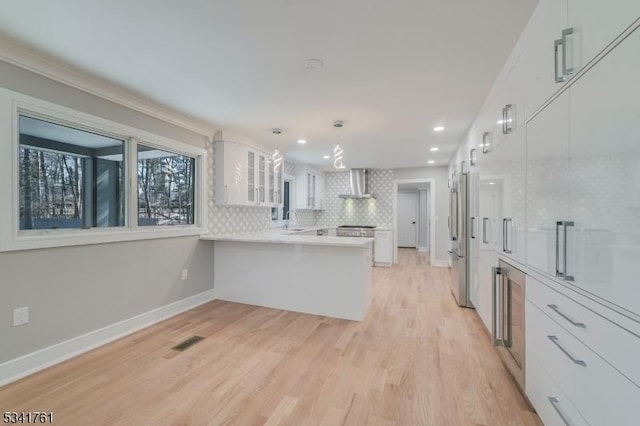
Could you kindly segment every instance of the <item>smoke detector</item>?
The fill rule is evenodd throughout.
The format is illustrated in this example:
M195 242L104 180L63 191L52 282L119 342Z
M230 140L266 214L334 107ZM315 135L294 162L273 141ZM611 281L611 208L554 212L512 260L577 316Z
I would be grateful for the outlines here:
M304 65L307 70L310 71L315 71L313 70L321 69L324 65L324 63L319 59L311 58L304 60Z

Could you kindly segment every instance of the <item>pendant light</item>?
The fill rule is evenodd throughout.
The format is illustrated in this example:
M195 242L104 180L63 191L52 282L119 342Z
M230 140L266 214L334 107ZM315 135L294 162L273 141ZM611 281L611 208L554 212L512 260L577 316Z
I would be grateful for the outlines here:
M274 167L274 172L278 172L279 171L281 167L283 162L283 158L279 150L275 149L272 155L272 160ZM282 130L278 128L273 128L272 133L276 136L282 134Z
M343 160L343 150L340 143L340 130L344 125L343 120L337 120L334 122L334 126L337 130L337 142L334 148L334 169L345 169L346 167Z

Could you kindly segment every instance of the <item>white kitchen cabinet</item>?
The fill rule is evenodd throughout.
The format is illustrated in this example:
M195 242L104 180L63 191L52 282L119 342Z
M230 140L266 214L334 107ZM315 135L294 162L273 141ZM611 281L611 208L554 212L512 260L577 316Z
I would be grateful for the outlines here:
M393 231L390 229L375 229L374 252L374 262L375 266L383 266L390 267L393 263Z
M640 313L640 289L633 285L640 271L637 260L640 253L640 218L637 213L640 208L640 131L634 123L640 122L640 105L637 100L640 87L637 76L640 72L640 31L636 31L626 39L529 122L527 128L527 264L580 289L637 314Z
M267 193L268 189L267 184L268 179L267 158L267 154L253 149L247 149L247 189L247 203L250 205L267 205Z
M567 227L566 278L572 277L572 284L628 310L640 314L640 287L632 284L638 281L640 250L640 103L638 99L640 92L640 30L636 30L570 88L571 105L568 123L570 133L568 165L569 169L568 190L569 210L567 218L573 225Z
M262 205L267 206L268 177L267 154L248 147L248 146L228 141L218 141L215 145L215 199L217 204L240 205Z
M561 77L562 51L562 46L556 45L556 40L562 39L562 31L567 28L567 0L540 0L527 26L523 32L522 39L524 46L522 59L524 64L526 100L526 105L523 112L527 118L540 107L558 90L565 79Z
M559 251L561 243L561 223L568 219L569 207L568 203L569 143L569 92L565 92L527 123L527 138L526 149L527 153L526 174L526 215L527 219L526 244L526 264L554 277L560 275L564 269Z
M217 204L240 205L246 204L247 196L247 151L246 146L232 142L222 141L217 141L215 145L215 200Z
M571 300L554 294L553 290L541 283L528 277L526 310L527 338L527 370L533 365L532 358L539 362L552 378L567 400L589 424L637 425L635 401L640 401L640 388L621 372L625 365L618 363L620 358L603 356L603 349L615 354L622 347L637 348L638 338L615 324L605 320ZM602 344L607 342L599 339L610 335L618 336L615 343L611 348ZM591 337L590 345L575 336ZM527 374L527 378L535 382L540 381L534 374ZM572 420L579 420L572 415Z
M483 186L493 186L494 191L500 192L496 197L489 199L480 199L480 204L491 203L494 217L483 216L481 227L490 229L494 232L484 245L484 250L493 245L490 241L496 241L495 247L506 256L520 262L524 262L525 245L524 240L525 220L524 200L525 184L525 122L522 110L524 105L524 83L523 62L516 61L498 90L494 92L498 97L489 104L495 112L494 119L486 121L492 136L490 151L482 156L482 163L478 168L480 172L480 181ZM499 112L495 105L501 105ZM498 123L497 128L493 123Z
M276 170L276 163L272 161L268 161L268 204L273 207L281 207L283 204L283 199L282 195L283 187L283 170L282 163Z
M611 2L599 0L568 0L568 27L572 33L567 36L568 67L573 68L574 73L578 71L602 51L613 40L622 33L635 21L640 18L640 1L634 0L627 0Z
M319 210L323 208L324 186L324 180L322 173L307 167L296 167L296 209L309 210Z

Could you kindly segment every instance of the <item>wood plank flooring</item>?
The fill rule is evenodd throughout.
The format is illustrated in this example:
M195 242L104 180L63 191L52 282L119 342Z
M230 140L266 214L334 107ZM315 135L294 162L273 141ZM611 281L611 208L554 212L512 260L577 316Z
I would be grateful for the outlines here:
M428 266L428 254L402 248L398 266L374 269L374 301L365 321L361 323L218 301L214 301L0 389L0 411L53 411L55 424L72 425L450 425L540 425L538 417L530 411L498 358L475 311L457 307L448 287L449 270ZM206 339L180 353L169 348L196 334Z

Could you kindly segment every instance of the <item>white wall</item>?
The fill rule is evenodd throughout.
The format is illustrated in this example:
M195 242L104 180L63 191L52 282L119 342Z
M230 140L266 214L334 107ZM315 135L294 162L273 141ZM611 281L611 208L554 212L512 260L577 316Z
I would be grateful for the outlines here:
M429 201L429 189L422 189L418 191L418 206L419 204L418 213L418 248L424 248L429 250L429 208L430 210Z
M434 179L435 187L436 210L435 245L431 250L435 250L435 261L439 264L448 264L448 231L447 227L448 207L447 166L440 166L438 167L410 168L401 168L393 169L393 176L395 180L414 179Z
M0 254L0 359L0 363L166 305L213 288L213 243L199 241L197 237L176 238L24 251ZM9 89L200 147L205 149L205 137L172 125L0 61L1 86ZM30 324L12 328L12 309L23 306L30 306ZM182 268L189 269L189 279L181 282L180 275ZM11 143L9 135L0 135L0 143Z

